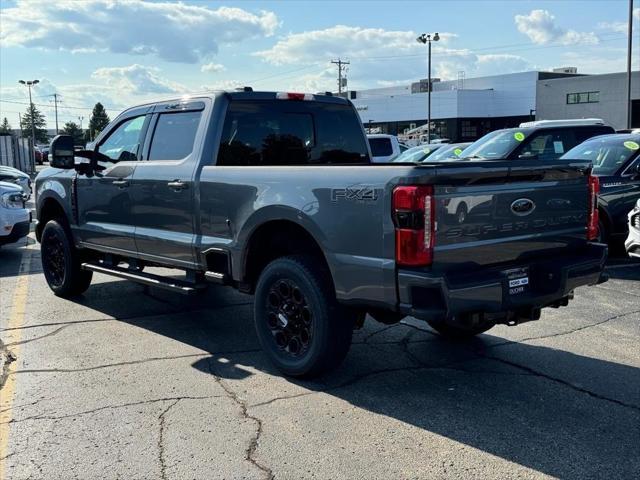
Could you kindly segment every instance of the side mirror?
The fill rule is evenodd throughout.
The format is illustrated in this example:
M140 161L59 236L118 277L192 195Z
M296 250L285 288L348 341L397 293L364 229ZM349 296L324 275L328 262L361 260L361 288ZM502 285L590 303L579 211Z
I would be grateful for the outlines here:
M635 166L633 170L633 174L634 178L639 179L640 179L640 162L638 162Z
M74 141L72 136L68 135L57 135L52 141L50 147L50 164L52 167L64 169L71 169L75 168L74 155Z

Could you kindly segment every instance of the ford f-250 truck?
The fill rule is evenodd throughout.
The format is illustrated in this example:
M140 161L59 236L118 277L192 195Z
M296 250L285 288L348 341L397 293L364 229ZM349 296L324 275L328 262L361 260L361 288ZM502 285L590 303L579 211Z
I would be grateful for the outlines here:
M388 324L409 315L425 320L445 337L464 337L479 334L500 323L512 325L539 318L541 308L567 305L576 287L603 282L607 246L593 242L597 235L597 178L590 176L589 162L472 161L439 163L370 165L370 150L355 109L348 100L328 95L254 92L248 89L138 106L122 113L101 133L91 150L74 153L85 161L75 162L71 137L59 136L51 144L51 167L37 177L37 239L41 242L43 272L52 291L62 297L77 295L88 289L94 271L188 294L197 292L209 282L225 284L255 295L255 325L259 340L271 361L286 375L311 377L339 365L349 349L353 329L363 322L365 313ZM461 223L447 214L447 204L462 198L479 209L476 221ZM184 279L149 272L148 266L182 270Z

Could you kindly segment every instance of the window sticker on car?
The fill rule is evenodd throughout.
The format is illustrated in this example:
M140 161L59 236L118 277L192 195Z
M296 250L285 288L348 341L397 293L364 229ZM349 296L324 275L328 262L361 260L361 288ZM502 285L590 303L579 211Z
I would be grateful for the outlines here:
M625 147L629 149L634 151L639 149L640 147L640 145L637 143L633 141L625 141L623 144Z
M458 148L455 148L453 152L456 156L460 156L461 152L462 154L462 149Z
M516 140L519 142L523 141L525 138L525 137L524 133L520 132L515 132L514 135L515 140Z
M424 147L423 151L426 155L427 154L431 152L430 148L425 148Z
M564 149L563 142L561 141L554 141L553 144L555 153L560 154L564 153Z

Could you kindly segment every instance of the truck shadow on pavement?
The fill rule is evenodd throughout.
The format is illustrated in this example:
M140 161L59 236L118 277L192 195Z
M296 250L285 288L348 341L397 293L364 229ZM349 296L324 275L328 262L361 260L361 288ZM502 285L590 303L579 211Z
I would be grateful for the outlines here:
M313 402L313 396L322 393L336 397L362 410L384 416L444 437L548 475L564 478L633 478L640 469L638 442L640 435L640 369L544 346L511 341L486 333L468 343L452 343L441 339L423 323L412 319L393 326L385 326L368 319L363 329L354 333L354 343L344 364L336 371L316 381L299 381L282 377L270 364L260 350L254 332L250 297L222 288L214 288L201 297L186 300L161 292L136 287L140 302L162 300L168 307L157 315L127 318L121 302L113 302L113 296L121 292L122 282L108 282L93 286L77 303L103 312L121 321L202 350L206 356L193 362L193 367L236 389L242 380L242 403L258 418L268 408L271 415L295 415L298 410L290 410L286 402L302 402L302 409L318 409L317 416L332 414L326 402ZM458 462L459 456L474 455L473 450L465 449L447 454L447 461ZM415 456L430 457L429 443L415 444ZM384 441L387 450L394 451L394 431L389 432L387 421ZM528 339L534 341L573 333L563 333ZM270 398L260 391L268 382ZM136 289L127 296L133 301Z

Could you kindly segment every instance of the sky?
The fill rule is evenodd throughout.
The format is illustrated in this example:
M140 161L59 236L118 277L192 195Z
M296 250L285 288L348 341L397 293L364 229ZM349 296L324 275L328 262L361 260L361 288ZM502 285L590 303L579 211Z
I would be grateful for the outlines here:
M346 75L349 89L356 90L409 83L427 76L426 46L414 40L420 34L440 32L440 41L433 44L432 75L444 80L457 78L462 71L466 78L575 65L580 73L602 73L626 71L628 0L530 0L314 1L186 1L180 2L137 0L0 0L0 119L6 116L13 127L18 128L18 113L28 109L28 91L17 80L40 80L32 91L34 103L45 113L49 129L55 127L52 94L59 94L59 126L71 120L86 126L94 103L101 101L112 119L124 108L151 100L248 85L257 90L336 91L337 66L330 63L337 58L350 61ZM634 71L640 66L640 0L635 0L633 44Z

